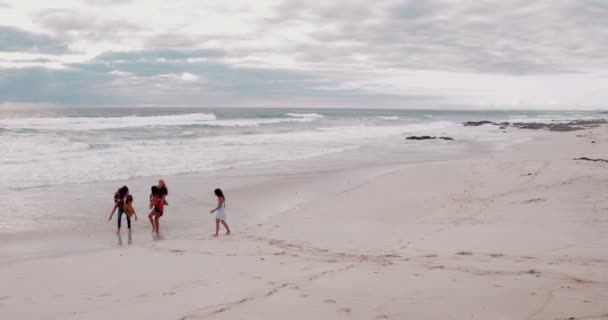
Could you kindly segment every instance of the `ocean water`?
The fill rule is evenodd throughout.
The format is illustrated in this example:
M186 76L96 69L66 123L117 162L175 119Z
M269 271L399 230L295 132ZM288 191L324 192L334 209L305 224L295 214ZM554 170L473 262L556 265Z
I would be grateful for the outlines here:
M514 142L524 141L532 132L500 132L495 126L463 127L461 122L471 120L516 121L541 121L546 122L598 118L600 114L592 112L477 111L362 110L225 109L169 108L27 108L0 110L0 190L7 190L109 181L122 181L140 177L195 173L210 173L253 166L267 169L276 166L289 167L289 161L310 159L311 163L323 156L331 156L333 166L339 166L341 160L351 163L389 159L396 161L408 161L414 155L423 152L431 157L435 154L438 159L450 153L454 156L462 156L467 152L466 143L485 143L490 147L499 148ZM457 141L407 141L403 138L409 134L425 134L451 136Z

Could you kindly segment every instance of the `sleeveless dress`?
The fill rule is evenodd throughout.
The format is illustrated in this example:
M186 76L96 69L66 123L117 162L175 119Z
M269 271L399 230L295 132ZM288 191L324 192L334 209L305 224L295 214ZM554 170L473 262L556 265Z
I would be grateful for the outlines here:
M216 214L215 218L221 220L226 220L225 203L223 203L221 207L217 210L216 209Z

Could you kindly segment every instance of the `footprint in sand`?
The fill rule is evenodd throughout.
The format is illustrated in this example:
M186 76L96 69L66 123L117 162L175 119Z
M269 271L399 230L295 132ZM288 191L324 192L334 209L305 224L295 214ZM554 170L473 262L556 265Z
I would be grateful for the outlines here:
M276 291L278 290L272 290L266 294L266 296L270 296L278 292Z
M379 315L375 318L378 319L388 319L389 317L388 315L382 314L383 315Z
M217 313L221 313L229 310L231 309L229 307L225 307L220 309L219 309L213 312Z
M111 294L109 293L105 293L97 295L97 297L102 297L111 296Z
M521 203L525 204L538 203L545 202L546 200L547 199L539 198L534 198L532 199L526 200Z
M494 253L489 255L491 256L489 257L502 257L505 255L501 253Z
M336 301L332 299L327 299L322 302L327 303L334 303L335 305Z
M472 255L473 253L469 251L460 251L456 253L458 254L456 255Z
M170 295L174 295L177 293L173 292L169 292L161 294L164 296Z
M302 298L306 298L309 296L306 294L300 294L299 296Z
M0 300L5 300L10 298L10 296L2 296L1 298L0 296Z
M425 255L426 258L434 258L439 256L435 254L428 254L430 255Z
M349 308L342 308L337 310L338 312L349 313L351 312L351 309Z

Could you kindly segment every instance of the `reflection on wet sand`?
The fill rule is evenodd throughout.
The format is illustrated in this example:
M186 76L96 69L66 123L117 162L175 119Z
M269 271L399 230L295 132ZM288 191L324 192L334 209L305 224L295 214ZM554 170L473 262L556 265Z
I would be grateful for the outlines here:
M121 232L118 232L116 233L118 241L118 245L121 246L123 245L122 234ZM129 246L130 245L132 244L132 232L130 228L128 231L128 238L127 242Z

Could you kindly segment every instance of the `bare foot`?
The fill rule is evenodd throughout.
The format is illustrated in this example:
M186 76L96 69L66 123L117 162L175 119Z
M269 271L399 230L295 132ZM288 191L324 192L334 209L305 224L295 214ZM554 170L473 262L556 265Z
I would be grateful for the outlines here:
M218 234L216 234L211 237L218 237Z
M230 232L226 232L225 235L230 235L232 233Z

